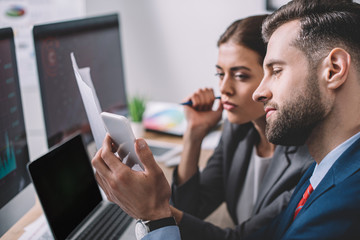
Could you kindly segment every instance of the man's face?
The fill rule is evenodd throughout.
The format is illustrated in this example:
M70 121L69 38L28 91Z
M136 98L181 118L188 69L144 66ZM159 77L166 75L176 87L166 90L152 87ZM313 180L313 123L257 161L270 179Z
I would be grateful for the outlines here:
M268 44L267 53L264 62L264 77L261 83L253 95L253 99L264 103L265 108L267 125L266 130L266 135L269 141L275 144L288 145L300 145L304 144L315 126L324 118L325 112L325 107L322 103L322 95L319 89L317 72L315 66L310 66L305 54L292 44L298 34L300 27L299 21L293 21L283 25L276 30L271 37Z

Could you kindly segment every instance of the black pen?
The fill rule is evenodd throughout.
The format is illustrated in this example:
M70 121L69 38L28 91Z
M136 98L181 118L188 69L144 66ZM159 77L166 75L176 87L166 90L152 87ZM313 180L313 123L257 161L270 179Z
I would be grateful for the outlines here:
M180 102L181 105L192 106L192 102L190 99L189 101L181 103ZM222 99L220 98L222 97L219 96L215 97L215 99Z

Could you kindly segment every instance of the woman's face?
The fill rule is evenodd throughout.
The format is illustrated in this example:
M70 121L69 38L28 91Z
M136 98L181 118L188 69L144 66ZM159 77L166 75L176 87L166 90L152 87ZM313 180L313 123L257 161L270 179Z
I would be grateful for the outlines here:
M229 42L220 45L219 50L218 59L216 67L217 75L219 78L219 83L221 95L221 100L224 108L227 112L228 120L232 123L242 124L251 121L255 120L265 115L263 104L252 100L252 95L260 83L263 77L263 69L259 61L260 57L256 52L243 46Z

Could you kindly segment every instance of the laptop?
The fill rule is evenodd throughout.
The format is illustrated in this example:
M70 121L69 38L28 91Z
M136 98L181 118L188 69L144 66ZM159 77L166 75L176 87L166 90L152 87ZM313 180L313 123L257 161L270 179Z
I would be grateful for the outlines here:
M79 134L58 145L56 145L47 153L36 160L28 164L28 170L51 231L55 239L136 239L134 230L135 220L128 215L119 207L115 204L108 201L103 198L95 178L93 169L87 152L83 143L82 136Z

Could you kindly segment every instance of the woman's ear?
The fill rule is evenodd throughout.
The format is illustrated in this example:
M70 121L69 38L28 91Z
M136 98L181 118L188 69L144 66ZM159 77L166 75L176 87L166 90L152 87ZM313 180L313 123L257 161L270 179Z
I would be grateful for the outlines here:
M351 61L351 57L349 53L343 49L341 48L334 48L323 61L322 67L323 66L324 66L323 71L323 77L324 77L326 81L326 85L328 89L333 89L333 90L338 88L343 84L344 84L348 76L349 69Z

